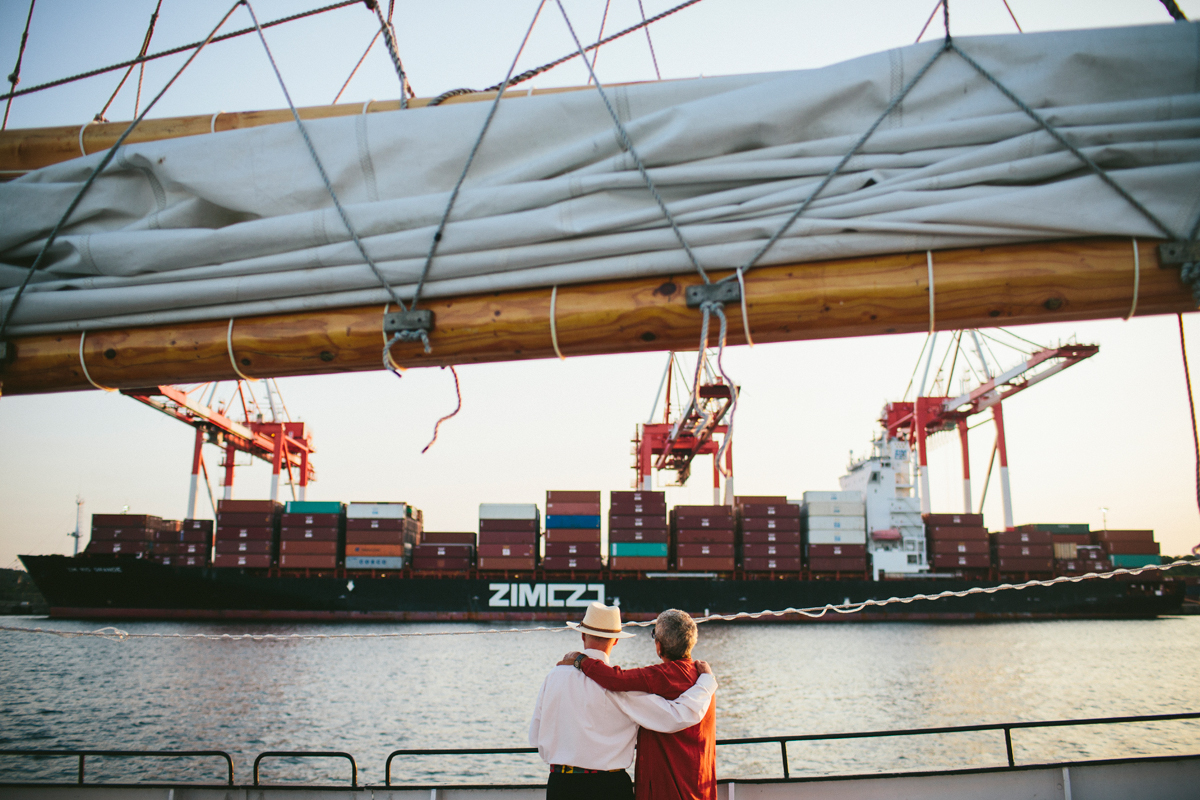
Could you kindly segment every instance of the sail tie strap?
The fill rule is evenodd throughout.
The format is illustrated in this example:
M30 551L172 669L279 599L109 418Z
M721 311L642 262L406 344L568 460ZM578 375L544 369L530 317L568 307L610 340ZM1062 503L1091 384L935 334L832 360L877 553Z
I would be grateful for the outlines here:
M735 273L739 284L739 291L741 307L741 311L744 333L747 344L752 348L755 344L751 336L750 328L748 320L748 314L745 283L744 278L744 269L740 266Z
M219 110L213 114L210 120L210 133L215 135L216 131L216 126L219 116L225 112Z
M88 154L85 148L84 141L84 135L86 130L90 125L95 124L96 120L91 120L81 125L78 136L79 148L82 156L86 157Z
M236 375L243 380L252 382L258 380L244 374L239 368L234 355L232 344L232 334L235 318L231 317L227 329L227 352L232 367Z
M555 353L560 360L565 360L566 358L562 353L559 346L556 328L556 301L558 289L556 284L552 290L550 302L549 314L550 330L552 344Z
M1136 311L1140 285L1140 260L1137 240L1135 236L1132 240L1133 255L1134 275L1134 284L1131 307L1124 319L1128 320L1132 318Z
M84 344L86 336L86 331L81 332L79 347L79 359L81 368L84 376L91 385L96 388L106 392L114 392L118 390L104 386L97 383L90 375L87 368L84 357Z

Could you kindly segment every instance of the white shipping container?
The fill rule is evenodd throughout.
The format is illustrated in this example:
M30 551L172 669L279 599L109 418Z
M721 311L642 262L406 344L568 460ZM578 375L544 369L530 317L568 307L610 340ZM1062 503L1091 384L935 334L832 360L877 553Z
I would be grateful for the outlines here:
M820 529L808 531L807 542L811 544L857 544L862 545L866 544L866 534L865 530L852 531L848 530L835 530Z
M803 493L803 500L804 504L816 502L843 502L860 503L865 502L861 491L807 491Z
M865 517L812 516L808 516L807 521L807 530L825 530L866 531L866 524Z
M514 504L492 503L481 503L479 507L479 519L518 519L525 520L530 519L534 520L539 519L539 512L537 504Z
M408 504L403 502L382 502L376 503L352 502L347 505L346 515L347 519L405 519L408 515Z
M866 508L863 502L814 501L807 504L806 509L809 515L824 516L865 516Z

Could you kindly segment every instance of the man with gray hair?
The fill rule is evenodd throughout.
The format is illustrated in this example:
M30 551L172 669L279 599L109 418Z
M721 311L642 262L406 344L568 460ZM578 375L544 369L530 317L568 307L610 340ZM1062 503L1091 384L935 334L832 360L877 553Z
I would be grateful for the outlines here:
M635 793L637 800L716 800L715 739L715 695L700 723L675 733L661 733L642 727L638 733L636 762ZM657 617L653 635L660 664L638 669L623 670L581 653L569 653L560 664L573 664L605 690L648 692L672 701L694 685L699 674L697 664L690 656L698 636L696 623L688 614L677 609L668 609Z

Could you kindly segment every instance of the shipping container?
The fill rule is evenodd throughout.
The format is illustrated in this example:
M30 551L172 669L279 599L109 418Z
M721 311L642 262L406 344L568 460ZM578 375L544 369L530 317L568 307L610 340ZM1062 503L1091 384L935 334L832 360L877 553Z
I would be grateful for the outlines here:
M93 514L91 518L91 525L93 529L100 527L115 528L156 528L162 524L162 518L153 515L133 514Z
M807 542L811 544L866 544L866 530L851 531L838 530L810 530L807 534Z
M441 544L421 544L413 547L413 559L450 558L470 559L474 551L474 545L461 543L443 543Z
M402 532L409 531L416 532L420 527L415 520L407 518L384 518L346 518L345 525L347 531L355 530L360 531L365 530L398 531Z
M269 527L227 527L221 526L217 528L216 540L220 541L239 540L260 540L271 541L274 537L274 529Z
M1002 560L1008 558L1032 558L1052 560L1054 556L1054 545L1046 544L1007 545L1000 544L995 547L997 557Z
M268 554L227 554L218 552L214 557L212 562L214 567L233 567L262 569L269 568L272 564L272 556Z
M536 544L493 544L480 542L476 550L481 561L485 558L526 558L533 559L536 555Z
M660 542L666 544L669 540L668 530L616 529L609 531L608 540L612 543L623 542L627 543L642 542Z
M445 571L466 571L470 569L470 559L466 557L445 557L441 558L431 557L419 557L414 556L412 560L411 565L414 570Z
M273 543L269 540L224 540L218 539L215 544L215 552L219 554L243 554L270 555L273 551Z
M786 504L789 502L786 496L735 496L735 506L741 506L749 504L768 504L775 505Z
M335 501L300 501L292 500L285 504L285 514L324 514L341 515L344 510L343 503Z
M539 520L535 519L524 520L520 519L480 519L479 525L480 532L517 532L522 531L536 533L540 530Z
M1160 544L1156 542L1134 541L1110 541L1102 543L1103 549L1110 555L1156 555L1160 553Z
M345 546L345 556L365 556L394 557L401 558L407 555L411 546L402 544L357 544ZM315 545L324 543L311 543Z
M1049 557L1042 558L1034 557L1002 557L997 558L996 566L1001 573L1049 573L1053 571L1053 559Z
M473 532L431 532L427 531L422 533L421 538L421 544L465 544L473 546L476 542L476 538L477 534Z
M760 517L799 518L801 507L785 503L774 504L768 503L748 503L737 507L743 517Z
M302 528L338 528L341 521L341 515L334 513L314 514L294 513L288 512L281 516L281 527Z
M811 516L854 516L863 517L866 513L865 503L861 502L811 502L806 505L806 512Z
M972 514L963 513L959 514L922 514L922 518L927 527L983 527L984 523L982 514Z
M1074 560L1078 557L1077 544L1073 542L1059 542L1057 535L1053 545L1054 559L1060 561L1070 561Z
M609 521L610 529L616 528L629 529L638 528L667 530L668 526L664 516L637 515L616 515L610 514Z
M991 556L986 554L934 554L931 559L933 569L954 569L958 568L967 569L988 569L991 565Z
M180 531L206 531L211 534L215 528L213 520L201 519L186 519L181 521Z
M353 530L346 532L345 541L346 545L385 544L394 544L415 543L415 535L400 531L380 530Z
M548 529L545 533L545 542L550 543L585 543L594 542L599 543L601 539L600 531L595 529Z
M766 518L742 518L741 523L742 531L759 530L785 530L799 532L801 528L799 517L789 518L781 518L770 517Z
M735 542L735 532L731 530L723 530L704 529L696 530L682 529L675 532L675 542L680 543L727 543L731 544Z
M860 573L866 571L866 559L861 557L856 558L850 557L824 557L820 558L810 558L808 564L811 572L827 572Z
M672 514L678 518L707 518L711 519L732 518L733 514L732 507L724 505L708 506L686 505L677 505L672 510Z
M575 515L586 516L598 516L602 514L601 503L557 502L547 502L546 507L547 519L552 515L559 516L571 516Z
M485 571L533 571L536 567L534 558L500 557L482 557L478 558L478 569Z
M1024 545L1033 544L1049 546L1053 544L1052 534L1044 531L1002 531L989 534L994 545Z
M165 543L169 542L178 543L211 543L213 536L213 532L211 528L208 529L182 529L178 532L156 531L154 535L154 541Z
M609 569L615 571L666 571L668 567L668 560L665 556L660 558L652 557L614 557L609 558Z
M373 556L349 556L345 557L345 569L350 570L354 569L375 570L402 570L405 565L405 558L401 557Z
M806 555L810 558L829 558L840 557L865 559L867 554L865 545L835 545L809 544L806 550Z
M928 539L929 551L934 554L966 554L989 555L991 547L988 539L958 541L946 539Z
M547 503L589 503L600 504L602 492L598 491L571 491L551 490L546 492L546 497Z
M1036 523L1017 526L1016 531L1038 531L1047 532L1053 534L1089 534L1090 527L1088 523L1062 524L1063 523Z
M732 556L727 557L681 556L677 557L676 569L679 571L700 572L720 571L727 572L735 570L735 562Z
M731 517L704 516L694 515L692 516L677 516L672 518L672 527L684 529L708 529L733 531L735 527L735 519Z
M217 514L217 525L223 527L272 527L275 523L276 517L273 513L251 512L238 512L226 513L222 512Z
M805 491L802 496L804 504L809 504L815 502L865 502L862 493L858 491L836 491L832 492L824 491Z
M152 543L146 542L110 541L111 540L97 541L93 540L85 547L85 553L94 554L129 555L144 555L152 552Z
M928 526L925 530L925 535L928 540L967 541L976 540L986 542L990 540L986 528L979 526Z
M151 542L156 540L160 532L152 528L93 528L91 532L91 541L98 541Z
M1074 560L1057 561L1055 565L1055 571L1062 574L1073 575L1091 573L1093 572L1098 573L1107 572L1111 570L1113 566L1111 562L1106 560L1082 560L1076 559Z
M668 554L668 545L665 541L661 543L653 542L610 542L610 555L617 557L656 558L666 558Z
M337 541L303 540L285 540L280 541L280 552L295 555L321 555L336 556L338 552L338 545Z
M656 502L661 501L665 504L665 492L659 491L642 491L614 491L610 492L610 502L614 504L618 502Z
M538 540L537 532L523 531L482 531L478 537L478 544L497 545L501 544L505 545L536 544Z
M1090 534L1061 534L1053 533L1052 540L1054 544L1062 544L1087 545L1092 543L1092 538Z
M340 533L336 527L326 528L282 527L280 531L280 539L322 541L337 541Z
M693 543L681 542L676 545L676 554L678 558L691 557L716 557L734 559L734 546L733 542L725 543Z
M609 508L610 514L629 515L657 515L665 518L667 511L665 496L649 497L641 500L627 499L619 499L615 496L619 493L614 492ZM647 496L650 493L639 493Z
M1092 543L1096 543L1122 541L1139 541L1150 542L1154 541L1154 530L1105 530L1091 532Z
M744 544L794 543L798 544L801 542L801 535L800 531L757 531L745 530L742 535L742 540Z
M801 559L797 557L754 557L746 556L743 562L743 569L748 572L769 572L773 571L790 572L799 572L801 568Z
M406 502L352 502L346 505L345 515L347 519L402 520L411 516L410 507Z
M598 571L603 567L600 556L572 556L560 555L548 556L543 559L542 566L544 570L553 571L573 570Z
M302 555L286 553L281 553L278 566L282 569L322 569L331 570L337 568L337 555Z
M806 519L804 527L811 531L815 530L834 531L856 531L861 532L865 535L866 526L864 517L809 516Z
M198 555L161 555L154 557L155 561L166 566L189 567L205 567L209 566L209 561L206 556Z
M479 507L479 520L526 520L535 522L540 518L537 504L481 503Z
M601 515L547 515L545 522L546 528L594 529L599 530L601 526Z
M743 544L742 554L745 559L755 558L801 558L801 543L797 543Z
M555 542L547 541L545 545L545 554L547 558L554 556L591 557L600 558L602 554L601 543L598 539L593 542Z
M217 515L225 513L261 513L274 514L282 510L283 504L269 500L223 500L218 501Z

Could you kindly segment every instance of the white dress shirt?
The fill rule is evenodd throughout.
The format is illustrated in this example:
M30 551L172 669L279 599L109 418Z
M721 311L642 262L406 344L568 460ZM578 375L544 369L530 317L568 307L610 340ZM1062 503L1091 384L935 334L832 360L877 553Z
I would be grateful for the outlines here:
M530 746L536 746L542 759L548 764L561 764L597 770L626 769L632 764L638 726L665 733L673 733L696 725L704 718L717 687L716 679L710 674L701 674L696 684L674 701L643 692L608 692L571 665L555 666L545 679L536 702L529 734ZM585 655L608 662L608 655L595 649L585 649Z

